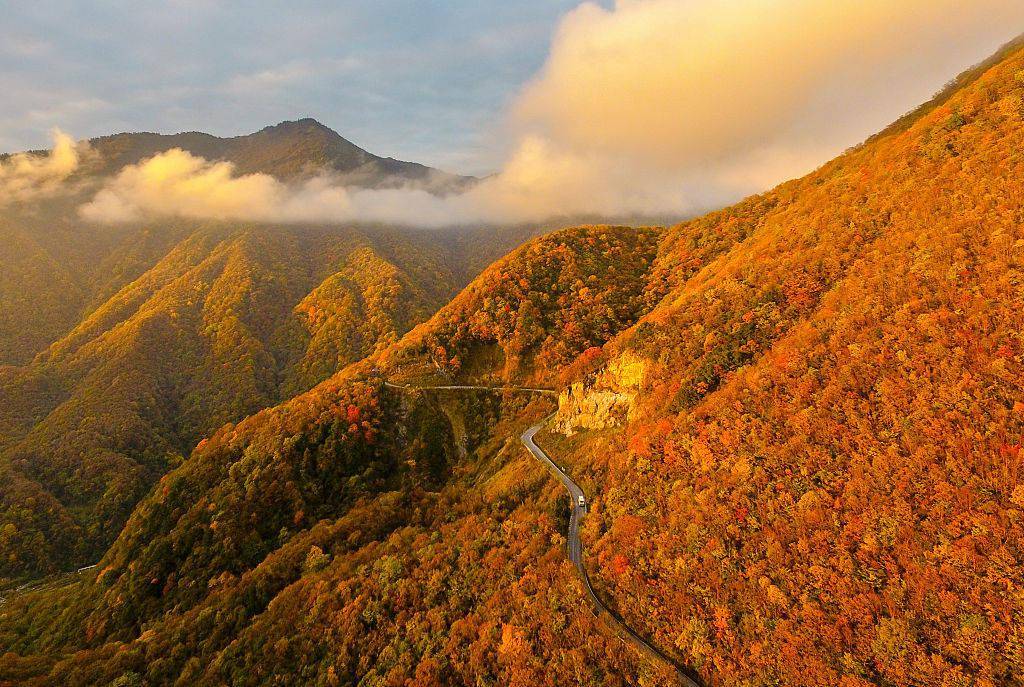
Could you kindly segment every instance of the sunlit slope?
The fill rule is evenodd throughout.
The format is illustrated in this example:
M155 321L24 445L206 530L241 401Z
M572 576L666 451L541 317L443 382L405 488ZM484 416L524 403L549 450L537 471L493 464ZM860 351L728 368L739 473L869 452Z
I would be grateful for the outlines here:
M674 229L659 260L675 283L661 304L603 351L608 360L640 365L643 380L631 389L631 420L613 447L588 453L599 457L606 485L588 523L597 554L599 584L615 596L624 614L688 659L717 685L1018 684L1024 669L1021 580L1024 576L1024 492L1021 450L1024 426L1024 289L1024 157L1024 56L1014 51L904 130L880 137L801 179L727 210ZM686 268L696 254L725 237L734 242L715 259L694 272ZM608 386L616 368L612 364L584 380L591 396ZM582 417L571 408L560 418L570 427Z
M188 228L160 223L142 226L89 227L74 217L74 207L60 209L44 206L31 209L5 209L0 215L0 311L0 365L23 365L78 324L84 315L103 302L124 285L143 274L188 233Z
M380 357L379 366L391 375L506 383L531 381L540 385L557 385L556 372L589 348L598 347L650 310L664 292L649 282L663 229L591 226L558 231L528 243L488 268L447 306Z
M8 371L0 387L4 468L34 482L66 508L81 538L75 547L28 546L36 541L34 497L12 485L5 495L5 508L15 529L4 543L4 570L9 576L32 571L49 571L98 556L147 487L213 429L309 388L346 365L385 346L437 309L455 288L455 278L439 248L380 230L373 232L276 228L222 229L198 231L177 245L153 268L114 295L30 365Z
M660 236L659 230L595 227L566 230L532 241L495 265L417 332L286 403L216 431L140 503L100 565L96 581L44 594L0 617L4 646L22 654L40 652L33 665L46 667L67 649L88 649L52 669L48 679L98 685L133 672L158 685L180 678L191 684L332 681L351 685L355 675L439 685L479 683L538 684L575 675L610 684L634 684L648 669L618 641L605 635L584 607L583 595L565 562L557 517L565 508L542 466L516 447L522 426L551 410L550 400L479 395L398 393L381 385L378 373L443 375L422 340L449 337L472 321L476 326L451 343L485 378L530 374L531 361L544 351L582 350L602 343L647 310L641 289ZM571 294L581 315L590 305L594 323L583 338L557 316L557 299ZM485 336L494 328L514 332L531 326L514 368L492 351L508 344ZM1 670L28 670L27 663L11 654ZM127 641L123 660L109 661L108 650ZM58 615L63 629L35 634ZM612 271L604 261L629 255ZM563 630L552 635L549 624L555 616ZM283 649L268 657L267 645Z

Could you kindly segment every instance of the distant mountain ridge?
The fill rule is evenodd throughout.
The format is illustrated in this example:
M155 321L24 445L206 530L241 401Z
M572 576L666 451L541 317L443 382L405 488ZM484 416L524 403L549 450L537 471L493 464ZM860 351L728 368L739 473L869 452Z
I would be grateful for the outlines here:
M366 188L391 188L409 185L439 194L457 191L476 181L474 177L456 175L417 163L377 156L359 147L330 128L310 117L269 126L250 134L231 137L219 137L198 131L167 134L147 132L125 132L90 139L89 144L97 155L79 170L84 175L111 175L123 168L172 149L178 148L209 160L231 162L239 174L266 173L282 181L292 181L326 171L339 175L347 186Z
M0 523L12 526L0 533L0 577L42 574L92 561L104 551L133 508L157 479L219 427L291 398L394 342L449 301L479 270L532 234L530 228L497 232L487 228L427 232L386 227L271 225L174 221L118 230L81 257L72 251L51 253L55 244L82 245L84 237L64 228L48 242L32 242L31 232L0 224L0 240L13 248L0 259L0 376ZM51 313L41 329L31 312Z

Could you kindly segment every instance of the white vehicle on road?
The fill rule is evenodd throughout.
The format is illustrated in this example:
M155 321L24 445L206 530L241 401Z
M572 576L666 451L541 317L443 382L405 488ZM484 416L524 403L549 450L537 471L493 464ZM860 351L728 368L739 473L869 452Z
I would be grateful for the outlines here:
M578 507L585 510L586 504L584 496L580 495L579 497L578 495Z

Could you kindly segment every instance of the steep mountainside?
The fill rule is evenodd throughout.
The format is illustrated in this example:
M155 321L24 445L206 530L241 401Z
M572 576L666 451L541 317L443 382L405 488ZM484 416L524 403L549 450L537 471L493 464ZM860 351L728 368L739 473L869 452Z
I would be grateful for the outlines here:
M23 364L76 325L82 317L155 264L167 251L190 232L187 224L168 222L106 226L84 222L76 211L102 179L115 175L124 167L177 147L211 160L232 162L239 174L265 173L287 182L326 172L336 175L343 184L362 187L414 186L435 193L450 193L475 181L416 164L376 156L352 144L337 133L310 118L274 125L247 136L220 138L196 132L178 134L124 133L90 140L90 152L82 156L80 168L69 178L65 195L26 202L0 203L0 305L0 364ZM504 237L534 235L521 229L494 232L498 245L465 255L462 263L476 268L467 279L517 243ZM453 244L460 240L447 234L443 240ZM468 232L478 240L482 234Z
M1024 340L1024 272L1024 160L1024 57L1018 48L904 130L874 140L807 177L735 207L674 229L663 246L661 268L676 284L659 306L600 353L612 363L581 381L576 398L627 391L631 422L612 436L586 439L577 450L598 460L601 490L587 523L600 585L617 600L621 613L683 656L716 684L857 685L1018 685L1024 672L1024 470ZM560 426L581 428L589 406L566 397ZM624 384L614 365L633 366L633 384Z
M347 365L385 347L441 306L469 276L459 257L451 254L452 233L326 227L242 227L216 224L196 226L149 270L125 285L26 366L7 368L0 377L0 469L5 477L0 503L6 527L0 541L0 576L35 575L93 562L117 534L135 503L161 474L181 461L201 438L223 425L306 390ZM182 232L180 224L152 230L164 237ZM133 264L131 250L121 250L124 262ZM488 250L506 251L499 238ZM146 232L135 245L149 240Z
M0 365L23 365L78 324L83 316L154 265L176 243L189 233L189 226L166 224L100 227L87 226L73 219L73 207L68 213L50 212L35 213L13 211L9 208L0 213L0 242L5 247L0 253Z
M554 432L538 437L590 494L584 534L586 556L598 592L634 626L714 685L1021 686L1024 673L1024 289L1024 53L1013 47L899 126L807 176L718 213L662 231L599 227L569 230L532 242L496 264L428 322L303 396L215 433L140 504L96 571L7 601L0 612L0 674L17 684L181 684L468 685L669 684L581 609L584 595L564 558L559 490L517 443L518 431L554 410L543 400L452 392L398 393L379 379L534 381L564 388Z
M411 378L457 378L487 383L556 383L550 376L588 349L603 344L653 306L665 291L645 279L654 265L661 233L657 228L599 227L572 228L555 233L547 240L533 240L493 265L432 319L417 328L399 344L383 352L380 363L392 373Z
M403 394L383 387L371 369L388 364L376 355L285 404L219 430L159 484L139 507L98 568L99 576L55 592L41 616L14 601L2 613L5 646L21 653L46 647L38 658L21 660L11 653L1 663L6 676L51 673L46 679L65 684L105 684L115 679L184 684L258 684L266 681L352 685L355 674L379 684L451 685L484 682L518 685L556 684L562 676L576 674L587 684L633 685L650 671L613 638L603 638L594 618L580 612L584 591L570 582L557 525L565 508L542 469L510 439L551 407L550 402L485 394ZM580 280L609 303L633 303L634 311L617 310L618 316L634 322L644 308L634 289L643 284L660 234L652 230L597 228L568 230L531 243L476 280L434 323L489 314L484 304L510 298L492 314L502 319L520 293L572 291ZM585 341L548 323L551 335L538 338L561 350L602 344L611 331L598 329ZM628 273L602 270L604 256L635 254L635 269ZM112 663L110 649L126 646ZM410 353L403 355L406 364L418 369ZM509 288L510 274L523 276Z

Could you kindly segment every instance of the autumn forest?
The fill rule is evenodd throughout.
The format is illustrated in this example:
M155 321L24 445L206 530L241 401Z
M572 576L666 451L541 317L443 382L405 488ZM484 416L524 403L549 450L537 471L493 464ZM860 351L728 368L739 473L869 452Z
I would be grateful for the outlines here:
M572 183L559 187L566 211L509 212L527 194L541 202L527 158L580 181L589 175L539 144L492 175L462 176L368 152L313 118L298 119L237 136L144 133L55 140L53 149L0 156L0 649L0 685L84 687L314 685L325 687L558 686L1024 687L1024 40L1016 39L884 129L795 179L702 207L632 206L655 196L611 189L646 176L626 167L585 189L595 208L575 207ZM552 56L519 109L530 112L580 50L574 34L666 0L639 0L611 9L586 4L561 25ZM596 175L610 158L596 146L583 160Z

